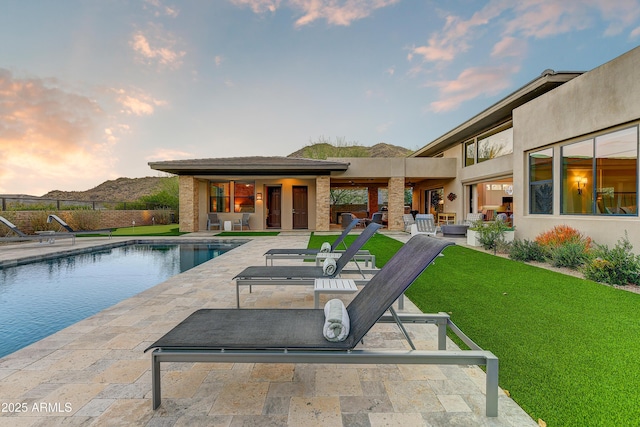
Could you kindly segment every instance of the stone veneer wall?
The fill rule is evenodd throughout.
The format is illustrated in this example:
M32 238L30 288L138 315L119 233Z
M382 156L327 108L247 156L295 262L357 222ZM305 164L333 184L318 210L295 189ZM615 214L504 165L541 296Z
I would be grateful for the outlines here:
M316 219L315 230L320 231L326 231L330 230L330 217L331 213L330 210L331 206L330 199L330 176L320 176L316 178Z
M199 216L198 203L198 184L195 178L191 176L179 176L180 226L180 232L193 232L198 231Z
M388 192L388 224L387 226L389 230L397 230L401 231L404 230L404 224L401 216L404 214L404 194L405 182L404 177L389 177Z
M95 228L111 228L132 227L134 220L136 226L147 225L158 224L168 223L169 219L174 215L173 211L167 210L107 210L85 211L0 211L0 216L4 217L15 225L22 231L28 234L32 234L36 231L49 229L54 230L60 228L57 223L47 224L46 219L49 214L55 214L75 229L78 228L73 226L73 215L79 213L86 213L96 216ZM0 235L10 230L6 227L0 224Z

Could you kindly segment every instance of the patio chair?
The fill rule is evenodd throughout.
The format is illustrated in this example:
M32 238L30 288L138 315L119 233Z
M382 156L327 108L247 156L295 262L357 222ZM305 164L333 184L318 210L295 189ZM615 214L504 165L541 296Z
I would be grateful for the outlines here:
M220 230L222 229L221 222L219 218L217 213L210 213L208 214L207 225L207 230L211 230L212 227L216 226Z
M47 223L51 223L52 221L56 221L59 225L69 232L77 235L80 234L108 234L109 239L111 239L114 228L110 228L91 230L75 230L71 227L63 220L55 214L50 214L47 218Z
M265 254L265 264L268 265L270 260L273 267L273 259L293 259L314 260L321 251L321 249L311 248L302 248L298 249L284 248L275 248L268 250ZM334 253L344 252L336 250L342 243L346 250L347 247L344 241L349 232L359 224L359 219L355 218L345 227L341 234L330 246L329 252ZM364 261L375 266L375 256L371 254L368 250L359 250L353 259Z
M235 221L233 225L233 228L239 227L241 231L242 231L245 226L250 229L249 222L250 214L246 213L242 213L242 218Z
M435 220L434 215L429 213L430 214L416 214L415 220L422 219L430 219L435 222Z
M412 214L403 214L404 231L408 233L410 233L412 224L415 224L415 220Z
M250 293L253 285L313 285L317 278L329 279L338 277L342 272L357 273L361 275L362 279L354 280L357 284L366 284L369 280L366 275L375 274L380 270L370 269L361 269L357 264L358 270L345 270L345 266L350 262L362 247L376 232L382 226L379 224L371 223L340 256L335 262L335 270L330 274L326 274L322 266L251 266L246 268L235 276L237 306L239 309L239 286L248 284Z
M381 212L375 212L377 213L373 213L371 219L366 219L365 221L365 225L368 225L372 223L376 223L382 225L383 223L383 213Z
M411 235L413 236L419 234L424 234L429 236L436 237L437 229L432 219L426 218L416 218L416 222L411 227Z
M466 219L464 222L464 226L465 225L471 226L478 221L483 220L483 214L481 213L468 213Z
M36 232L36 235L30 235L25 233L4 217L0 216L0 222L6 225L11 231L18 236L8 236L0 237L0 241L10 242L11 241L20 241L37 240L41 243L55 243L56 238L72 238L72 244L74 246L76 234L74 233L60 233L49 231Z
M342 228L347 228L351 223L354 219L358 219L351 213L342 213L341 216L341 220Z
M148 347L145 352L151 350L152 404L154 410L161 406L161 363L171 362L190 363L196 362L213 363L281 363L356 364L411 364L486 365L486 416L498 416L498 360L495 355L480 348L454 325L446 313L430 314L397 313L392 305L451 242L416 235L404 245L354 298L346 309L350 324L350 332L344 341L332 342L324 338L322 331L325 318L323 309L203 309L196 311ZM375 350L356 348L370 330L377 323L396 323L411 348ZM402 322L418 324L438 324L438 350L427 351L417 350ZM459 335L472 350L446 350L447 327Z

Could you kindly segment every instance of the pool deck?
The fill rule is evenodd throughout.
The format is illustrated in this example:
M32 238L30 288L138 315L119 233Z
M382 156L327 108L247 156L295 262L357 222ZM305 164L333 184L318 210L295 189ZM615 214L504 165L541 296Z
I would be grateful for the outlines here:
M284 426L501 426L522 427L538 425L511 399L500 390L498 418L485 417L484 372L477 366L393 365L220 364L195 363L163 364L163 399L161 408L153 412L151 405L150 355L142 350L199 308L234 308L236 303L233 276L248 265L264 265L264 252L271 248L306 247L310 233L292 232L273 237L250 237L250 242L115 305L23 349L0 359L0 426ZM241 305L245 308L313 308L312 286L255 286L251 295L246 287L241 288ZM49 254L127 240L132 238L83 238L73 246L64 239L48 246L35 243L0 245L0 263L27 257L41 257ZM366 348L408 348L397 327L391 324L379 324L368 333ZM429 325L406 325L419 350L437 349L436 327ZM383 232L389 236L405 242L410 236L405 233ZM210 232L181 236L181 240L213 236ZM404 312L420 312L406 298ZM276 265L299 265L300 261L279 260ZM345 303L352 296L341 294ZM333 296L322 295L322 303Z

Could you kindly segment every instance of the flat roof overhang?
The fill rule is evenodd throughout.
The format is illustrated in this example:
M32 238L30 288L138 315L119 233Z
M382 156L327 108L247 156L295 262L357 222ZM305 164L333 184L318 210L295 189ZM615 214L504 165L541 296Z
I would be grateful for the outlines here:
M230 158L196 159L153 162L148 163L151 169L158 170L177 175L202 175L219 176L223 175L244 176L274 176L291 175L302 176L327 175L335 171L346 171L349 163L333 161L279 157L234 157Z
M540 76L470 119L413 153L410 157L428 157L433 156L453 146L511 120L513 110L520 106L583 74L583 72L556 72L552 70L545 70Z

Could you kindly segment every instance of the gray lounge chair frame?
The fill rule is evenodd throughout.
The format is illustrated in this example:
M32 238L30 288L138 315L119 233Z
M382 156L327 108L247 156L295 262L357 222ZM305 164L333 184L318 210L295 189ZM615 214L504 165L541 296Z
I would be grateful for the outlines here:
M112 233L114 228L110 228L91 230L75 230L69 226L66 222L56 215L51 213L47 218L47 223L51 223L51 222L55 221L61 226L69 232L77 235L88 234L108 234L109 239L113 238L112 237Z
M161 405L161 362L277 363L368 364L427 364L450 365L486 365L486 415L492 417L498 416L498 358L489 351L484 351L456 327L446 313L430 314L397 314L391 305L451 242L416 235L410 239L355 297L347 307L351 326L350 334L344 342L328 342L322 335L324 309L203 309L196 311L145 350L151 350L152 400L153 410ZM361 350L355 348L377 322L396 323L409 343L411 350ZM438 328L438 351L417 351L402 323L435 324ZM451 328L472 350L446 350L447 328Z
M272 267L274 259L291 259L314 260L320 252L320 249L314 248L302 248L298 249L284 248L269 249L265 254L265 265L269 265L270 260ZM346 249L347 247L344 241L349 232L359 224L359 219L355 218L344 229L341 235L332 243L330 252L344 252L336 250L341 243ZM372 267L375 267L375 256L366 250L359 250L354 257L355 260L365 262L365 266L370 263Z
M246 268L234 277L236 281L236 290L237 308L239 308L239 287L242 285L248 285L251 293L253 285L313 285L316 278L322 278L329 279L338 277L342 273L358 273L363 277L353 281L357 284L366 284L369 280L366 275L371 274L375 274L380 270L372 269L361 269L357 263L358 270L344 270L345 266L349 263L360 250L365 243L372 237L381 226L381 224L371 223L341 255L336 262L336 268L334 274L328 275L324 274L323 267L317 266L251 266Z
M0 216L0 222L4 224L14 232L18 236L12 237L7 236L5 237L0 237L0 241L10 242L11 241L22 241L37 240L41 243L55 243L56 238L72 238L72 245L75 245L76 233L66 233L48 232L40 234L32 235L27 234L20 230L12 223L4 217Z

